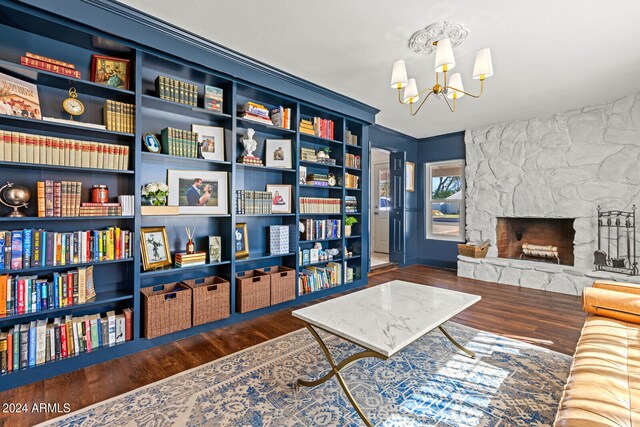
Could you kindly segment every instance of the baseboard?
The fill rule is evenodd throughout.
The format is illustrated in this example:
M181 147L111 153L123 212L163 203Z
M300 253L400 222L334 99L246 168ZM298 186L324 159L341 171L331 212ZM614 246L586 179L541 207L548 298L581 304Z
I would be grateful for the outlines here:
M432 259L418 258L416 263L422 265L430 266L433 267L457 270L457 261L447 261Z

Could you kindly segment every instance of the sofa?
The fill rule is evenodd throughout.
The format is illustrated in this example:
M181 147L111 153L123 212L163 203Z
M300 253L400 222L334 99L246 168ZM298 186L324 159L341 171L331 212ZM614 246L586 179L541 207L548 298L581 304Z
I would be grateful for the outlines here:
M640 285L606 281L598 281L590 288L583 289L583 310L588 313L574 356L572 367L559 406L554 425L558 427L609 426L640 426Z

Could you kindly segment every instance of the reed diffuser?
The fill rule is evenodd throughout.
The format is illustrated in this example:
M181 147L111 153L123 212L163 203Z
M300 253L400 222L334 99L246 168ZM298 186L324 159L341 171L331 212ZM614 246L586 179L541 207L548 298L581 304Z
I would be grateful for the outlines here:
M194 239L195 231L195 226L192 231L189 227L185 227L186 233L187 233L188 241L186 245L186 254L194 254L195 252L195 245L193 239Z

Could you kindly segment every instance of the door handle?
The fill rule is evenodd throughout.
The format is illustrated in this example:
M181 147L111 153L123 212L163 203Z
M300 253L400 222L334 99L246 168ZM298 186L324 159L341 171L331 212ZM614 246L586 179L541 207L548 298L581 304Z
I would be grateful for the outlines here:
M378 215L378 211L374 211L374 215Z

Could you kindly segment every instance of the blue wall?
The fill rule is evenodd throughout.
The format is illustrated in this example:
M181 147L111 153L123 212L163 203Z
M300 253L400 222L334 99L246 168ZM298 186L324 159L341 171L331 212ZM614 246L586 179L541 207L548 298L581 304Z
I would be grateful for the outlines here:
M457 260L457 242L427 239L425 228L425 170L424 163L431 162L459 159L465 159L464 132L449 134L417 140L416 190L418 206L421 206L417 226L416 238L419 257L418 263L439 267L456 268Z

